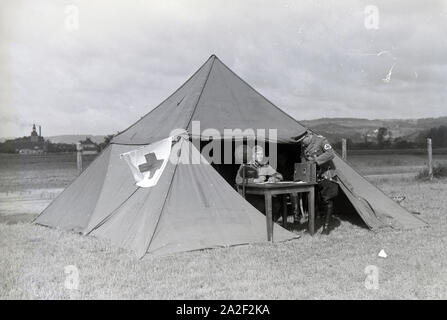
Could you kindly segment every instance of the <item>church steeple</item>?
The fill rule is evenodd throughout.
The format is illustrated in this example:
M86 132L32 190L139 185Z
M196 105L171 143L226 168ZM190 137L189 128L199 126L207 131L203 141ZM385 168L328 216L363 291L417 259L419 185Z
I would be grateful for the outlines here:
M36 127L34 123L33 125L31 135L32 136L38 136L36 129Z

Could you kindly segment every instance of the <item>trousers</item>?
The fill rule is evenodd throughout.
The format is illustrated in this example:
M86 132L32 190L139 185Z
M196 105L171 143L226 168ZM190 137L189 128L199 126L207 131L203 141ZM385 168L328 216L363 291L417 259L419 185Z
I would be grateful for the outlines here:
M320 197L323 203L326 205L330 202L332 203L332 199L334 199L338 194L339 189L338 191L339 186L336 182L324 179L318 182L318 192L320 193Z

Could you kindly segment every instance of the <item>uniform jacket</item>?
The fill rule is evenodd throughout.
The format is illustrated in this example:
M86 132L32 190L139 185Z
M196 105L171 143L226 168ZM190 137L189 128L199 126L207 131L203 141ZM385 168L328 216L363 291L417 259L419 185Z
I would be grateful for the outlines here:
M317 165L317 178L331 180L335 178L336 174L335 166L331 160L336 156L332 148L327 139L321 136L317 135L312 135L311 141L309 145L305 148L303 154L307 161L314 159Z
M268 164L268 161L264 161L263 163L260 163L256 161L250 161L247 165L257 170L258 176L258 178L264 177L265 182L270 176L274 176L281 180L283 179L281 174L279 173L272 167ZM242 175L242 171L243 165L241 165L237 173L236 178L236 183L238 184L242 184L243 180ZM247 181L249 183L253 183L254 178L248 178Z

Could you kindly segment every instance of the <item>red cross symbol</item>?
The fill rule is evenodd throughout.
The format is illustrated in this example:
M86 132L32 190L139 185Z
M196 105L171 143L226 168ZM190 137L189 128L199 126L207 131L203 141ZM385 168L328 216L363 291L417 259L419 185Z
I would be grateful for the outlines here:
M145 155L146 161L146 163L144 163L138 166L139 169L141 173L145 172L150 171L149 179L151 179L154 175L157 170L161 168L163 161L164 160L158 160L155 154L156 153L151 152L151 153Z

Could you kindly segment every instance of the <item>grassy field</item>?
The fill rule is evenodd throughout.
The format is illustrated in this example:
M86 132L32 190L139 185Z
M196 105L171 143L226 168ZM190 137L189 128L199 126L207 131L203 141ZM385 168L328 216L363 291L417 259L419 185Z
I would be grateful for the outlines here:
M13 192L34 189L57 188L65 188L76 176L76 155L72 153L68 154L37 155L33 156L10 154L0 154L0 192ZM84 156L83 165L85 167L89 165L93 159L93 156Z
M299 230L302 238L284 243L264 244L191 252L157 258L149 257L139 260L127 251L110 246L106 241L25 223L38 212L4 212L5 203L22 203L20 194L27 191L43 194L44 190L53 190L54 196L76 176L74 159L67 155L61 158L41 159L33 158L16 160L0 156L0 192L6 195L2 204L0 197L0 236L0 299L103 299L117 298L170 299L174 298L197 299L318 299L384 299L405 298L414 299L447 299L447 198L447 179L430 182L415 182L412 177L423 163L424 159L409 157L391 160L389 156L353 156L349 159L361 172L373 175L370 179L389 195L406 195L402 205L412 211L421 212L420 217L429 223L430 227L409 231L386 231L375 233L349 221L334 219L335 228L329 236L311 236ZM79 271L79 286L77 290L68 290L64 284L69 275L64 272L68 265L75 265ZM378 289L365 288L365 267L373 265L379 269ZM401 167L401 176L380 175L384 168ZM384 259L377 255L382 248L389 256ZM19 197L15 200L7 197L12 194ZM446 157L437 160L446 161Z
M352 155L348 157L348 161L360 172L364 175L371 175L405 174L415 174L424 167L427 166L427 155L394 155L378 154L376 155ZM439 155L434 155L432 160L436 163L447 164L447 154L443 154Z
M76 154L60 154L50 155L28 156L8 154L0 154L0 222L10 222L27 221L33 216L42 211L63 189L69 185L77 175L76 160ZM85 156L83 162L84 167L88 166L92 161L94 156Z

